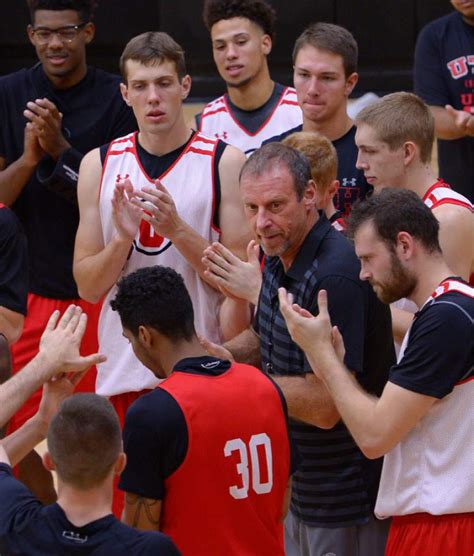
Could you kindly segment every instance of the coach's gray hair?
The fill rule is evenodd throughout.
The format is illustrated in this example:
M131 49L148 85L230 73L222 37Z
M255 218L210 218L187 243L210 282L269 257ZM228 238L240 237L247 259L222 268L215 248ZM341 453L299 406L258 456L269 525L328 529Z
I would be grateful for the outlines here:
M246 175L259 176L273 167L280 165L286 167L292 177L298 201L302 199L308 183L311 178L311 170L309 162L305 155L293 148L277 142L273 142L265 145L255 151L246 161L240 172L239 181Z

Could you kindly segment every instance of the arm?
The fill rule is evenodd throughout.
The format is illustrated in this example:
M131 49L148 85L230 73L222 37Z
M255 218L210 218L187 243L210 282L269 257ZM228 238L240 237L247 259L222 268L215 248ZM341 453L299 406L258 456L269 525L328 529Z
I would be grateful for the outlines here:
M79 307L70 306L59 320L59 311L55 311L50 318L40 341L39 352L23 369L0 387L0 426L8 420L38 388L52 377L65 372L81 372L93 365L104 361L105 357L98 354L94 354L84 357L79 354L79 348L87 323L87 317Z
M435 120L435 129L436 137L446 140L450 140L462 138L468 136L474 136L474 115L462 110L457 110L449 105L443 106L434 106L432 105L429 107Z
M139 225L141 211L131 204L129 197L134 187L128 181L117 185L111 207L117 232L111 242L104 246L99 207L99 191L102 169L99 149L95 149L85 156L81 165L78 188L78 198L80 214L80 220L76 238L74 254L73 271L80 295L83 299L95 303L115 284L125 264Z
M394 341L400 344L403 342L403 339L411 324L413 320L413 313L410 313L409 311L397 308L392 305L390 308L392 319L392 330Z
M150 531L155 531L159 530L159 525L161 513L161 508L162 504L161 500L158 500L142 497L125 491L124 504L124 508L121 521L130 526L141 530Z
M4 334L10 344L12 344L18 340L21 334L23 327L24 317L21 313L14 311L0 305L0 333Z
M439 222L440 226L439 235L439 240L445 261L451 270L456 274L469 281L470 274L474 266L474 214L464 207L446 204L433 209L433 213Z
M31 123L27 123L25 127L24 144L24 152L16 161L7 166L5 158L0 156L0 201L8 206L12 205L21 193L35 170L36 166L45 154L40 146L37 138L33 131Z
M330 393L341 416L356 442L367 457L376 458L388 452L406 435L427 412L437 399L407 390L389 382L383 392L382 397L378 399L364 392L344 366L334 344L342 344L342 339L336 328L332 329L327 306L327 296L324 290L319 293L318 300L320 311L318 317L311 317L301 314L299 308L291 305L291 300L283 290L279 290L280 305L292 337L305 352L312 367L318 369Z

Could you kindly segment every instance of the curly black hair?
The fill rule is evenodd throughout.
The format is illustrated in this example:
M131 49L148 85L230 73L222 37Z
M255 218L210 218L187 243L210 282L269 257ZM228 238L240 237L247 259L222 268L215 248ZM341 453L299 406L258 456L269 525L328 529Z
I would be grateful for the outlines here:
M54 11L67 10L72 10L80 13L80 17L83 22L88 22L93 20L94 13L98 4L98 0L27 0L28 7L30 12L31 21L33 22L35 13L38 10L50 10Z
M209 31L215 23L221 20L239 17L248 19L260 27L264 33L268 35L274 40L275 34L275 29L276 15L275 11L268 3L263 0L206 0L204 7L203 14L204 23Z
M161 334L174 342L191 340L195 334L193 306L182 276L171 268L157 265L140 269L122 278L118 283L116 296L110 303L112 310L118 312L123 326L129 330L136 336L140 325L148 326L155 329Z

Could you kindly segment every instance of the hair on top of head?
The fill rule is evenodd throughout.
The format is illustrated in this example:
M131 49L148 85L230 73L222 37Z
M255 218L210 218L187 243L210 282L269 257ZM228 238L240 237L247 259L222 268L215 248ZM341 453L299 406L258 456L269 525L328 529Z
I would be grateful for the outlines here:
M125 82L127 81L126 62L130 60L136 61L146 66L151 66L160 64L167 59L175 64L176 71L180 80L186 75L186 69L184 51L182 48L171 36L164 32L157 32L149 31L134 37L126 44L120 59L120 71Z
M80 13L80 18L82 22L88 22L93 20L94 14L98 4L98 1L94 0L27 0L28 7L30 12L30 16L32 23L34 20L34 15L37 10L49 10L53 11L70 10L76 11Z
M195 335L193 306L182 276L170 268L157 265L140 269L124 277L118 282L116 296L111 302L111 309L118 312L123 326L136 336L140 326L147 326L154 329L173 342L190 341Z
M368 222L372 222L376 233L387 245L392 251L396 246L399 232L405 232L420 241L428 252L441 252L438 236L439 230L439 224L432 212L418 196L413 191L401 188L384 188L378 193L373 194L364 200L356 202L352 208L349 218L347 235L353 238L361 226Z
M268 3L263 0L206 0L204 5L203 16L204 22L209 32L213 25L222 20L234 18L245 18L251 21L260 27L265 34L269 35L273 41L275 37L275 31L276 15L275 11Z
M259 176L277 166L282 166L286 168L293 179L293 183L298 201L302 199L305 191L311 178L311 171L309 162L307 158L302 152L278 142L271 142L254 151L244 164L240 172L239 181L247 175L255 176Z
M303 153L307 158L310 164L312 178L315 182L318 188L324 191L336 180L337 176L338 163L337 152L331 141L321 134L317 132L302 132L296 132L286 137L282 142L282 144L293 148Z
M50 423L47 436L48 450L55 465L58 476L64 482L81 490L87 490L101 484L110 473L122 449L122 437L118 417L111 403L103 397L90 393L78 393L65 400L61 405L59 410Z
M353 73L357 71L358 57L358 46L356 40L348 30L341 26L329 23L318 22L310 25L306 28L296 40L293 50L292 58L294 64L299 51L304 47L308 45L320 50L336 54L342 57L345 75L347 79Z
M428 107L417 95L407 92L397 92L382 97L360 111L355 118L356 125L366 124L375 130L379 139L388 145L391 151L402 147L405 142L412 141L418 146L420 153L420 159L422 163L430 162L435 135L434 118Z

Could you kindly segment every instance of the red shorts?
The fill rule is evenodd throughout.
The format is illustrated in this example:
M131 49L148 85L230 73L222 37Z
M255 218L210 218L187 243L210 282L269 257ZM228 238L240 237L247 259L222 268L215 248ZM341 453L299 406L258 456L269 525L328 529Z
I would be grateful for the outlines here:
M137 392L125 393L110 397L109 400L114 407L119 418L121 427L123 430L126 412L132 403L142 395L152 390L148 389ZM121 519L124 503L124 492L118 489L119 476L116 476L114 480L114 486L112 510L115 516L119 519Z
M474 538L473 534L474 524L474 513L449 514L437 516L425 513L419 513L405 516L393 516L385 552L385 556L472 556L474 552Z
M80 306L88 316L88 325L81 346L81 353L85 355L98 352L98 339L97 334L98 320L101 308L101 303L93 305L81 299L65 300L56 300L43 297L30 293L28 297L27 317L25 319L23 332L21 337L12 347L13 373L19 372L38 352L40 338L49 319L54 310L59 309L62 313L71 303ZM10 421L9 429L10 433L16 430L36 413L41 399L42 388L40 388L20 409ZM77 386L76 391L95 392L96 370L94 365Z

